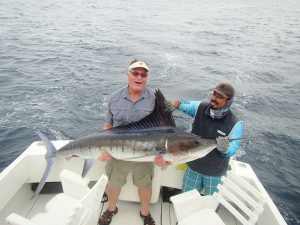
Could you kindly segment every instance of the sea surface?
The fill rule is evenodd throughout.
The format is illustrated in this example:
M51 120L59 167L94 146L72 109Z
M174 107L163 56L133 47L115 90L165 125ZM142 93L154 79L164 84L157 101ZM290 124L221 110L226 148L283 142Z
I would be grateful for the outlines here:
M209 99L213 87L222 82L230 82L236 89L236 96L232 109L245 124L245 137L249 138L243 142L236 158L250 164L289 225L300 224L300 156L300 8L300 0L183 0L130 0L0 0L0 172L15 159L34 141L39 140L33 130L38 129L43 131L52 139L74 139L100 130L105 119L107 99L111 93L127 84L126 72L130 61L135 58L143 59L150 65L149 88L160 88L168 100L179 97L200 100ZM174 112L177 125L187 131L191 128L192 119L180 112Z

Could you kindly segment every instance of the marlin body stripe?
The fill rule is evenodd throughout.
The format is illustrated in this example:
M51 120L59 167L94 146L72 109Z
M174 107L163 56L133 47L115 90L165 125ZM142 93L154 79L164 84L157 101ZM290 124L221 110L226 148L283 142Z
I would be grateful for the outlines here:
M107 151L115 158L122 160L146 162L153 161L156 154L162 154L165 160L171 161L175 164L187 162L203 157L216 147L216 140L205 139L184 131L176 127L174 120L171 113L166 112L165 107L165 99L159 89L155 93L156 98L155 103L155 107L152 113L141 120L124 126L116 127L74 140L57 150L50 141L42 132L35 131L43 141L47 150L45 157L47 162L47 166L42 178L33 196L38 195L45 183L54 165L55 158L60 157L70 158L75 157L80 157L84 159L84 163L82 176L85 176L95 161L102 151Z

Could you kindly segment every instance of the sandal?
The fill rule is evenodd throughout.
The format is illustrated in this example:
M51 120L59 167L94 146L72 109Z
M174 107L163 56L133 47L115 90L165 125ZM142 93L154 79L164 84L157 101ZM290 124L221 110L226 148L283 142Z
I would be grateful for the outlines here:
M152 217L150 213L146 216L142 215L140 211L140 216L143 220L144 221L144 225L155 225L155 222Z
M117 206L116 209L114 211L110 211L107 209L102 215L99 219L98 221L98 225L109 225L111 223L112 219L112 218L116 213L117 215L118 210Z

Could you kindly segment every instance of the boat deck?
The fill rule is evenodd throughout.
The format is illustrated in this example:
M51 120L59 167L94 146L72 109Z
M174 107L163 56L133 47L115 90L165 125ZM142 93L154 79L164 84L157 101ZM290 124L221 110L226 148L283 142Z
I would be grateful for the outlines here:
M118 204L119 212L113 218L111 225L119 225L124 224L139 225L143 224L141 219L139 215L139 203L119 201ZM152 215L157 225L176 225L177 222L172 203L162 202L160 201L159 203L151 204L150 209ZM219 207L217 212L225 223L229 225L242 225L223 207ZM107 210L106 209L106 205L104 203L103 211ZM201 224L205 224L204 220Z
M0 224L6 224L5 218L11 213L14 212L19 214L27 218L30 218L36 214L44 211L46 203L56 194L40 194L37 198L29 200L28 202L28 198L32 195L30 184L24 184L22 188L18 192L6 207L1 211L0 216ZM111 225L122 225L124 224L139 225L143 224L141 219L139 215L139 210L140 204L137 202L122 201L118 201L118 204L117 204L119 211L113 218ZM177 220L174 212L173 205L168 202L163 202L161 196L158 202L150 204L150 210L153 217L157 225L176 225ZM219 207L217 211L220 216L225 223L229 225L241 225L224 207ZM107 206L107 202L103 203L102 202L101 213L106 210ZM205 224L205 221L202 222Z

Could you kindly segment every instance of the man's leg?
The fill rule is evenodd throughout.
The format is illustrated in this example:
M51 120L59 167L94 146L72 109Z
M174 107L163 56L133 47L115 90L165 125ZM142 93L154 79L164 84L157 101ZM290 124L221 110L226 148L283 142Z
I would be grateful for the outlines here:
M141 214L145 216L149 215L149 206L152 194L152 181L154 173L154 164L151 162L137 162L135 163L134 163L132 168L133 174L133 182L138 188L138 192L141 204Z
M143 219L144 225L155 225L155 223L150 213L149 209L149 205L151 200L152 192L152 180L154 172L153 173L154 168L154 164L151 162L152 163L147 162L143 162L141 163L135 163L133 168L133 183L139 188L138 191L141 204L140 217Z
M110 211L114 211L116 208L116 204L118 200L121 191L121 187L126 183L127 177L131 163L129 162L118 160L113 158L107 163L106 168L106 173L109 178L108 184L106 189L106 193L108 197L108 204L109 202L108 209Z
M104 213L101 216L98 221L98 225L109 225L111 222L114 215L117 214L118 210L118 209L116 206L117 201L120 193L121 192L121 188L115 189L108 187L107 187L106 191L108 198L108 207Z
M138 189L139 193L139 196L141 204L141 214L145 216L149 215L150 211L149 213L149 206L152 194L152 189L150 188L140 188Z
M152 193L152 189L150 188L139 188L139 195L141 204L140 217L142 218L144 225L155 225L155 221L153 219L149 210L149 206L151 198Z
M114 159L112 159L107 163L106 168L106 173L109 178L108 185L106 191L108 198L108 206L107 210L103 213L99 219L98 224L101 225L109 225L111 222L114 215L118 213L118 209L116 206L121 190L121 188L126 182L128 171L129 171L130 163L127 162Z
M108 206L107 210L112 211L114 211L116 208L116 204L120 194L121 190L121 188L113 189L115 188L107 187L106 191L108 198Z

